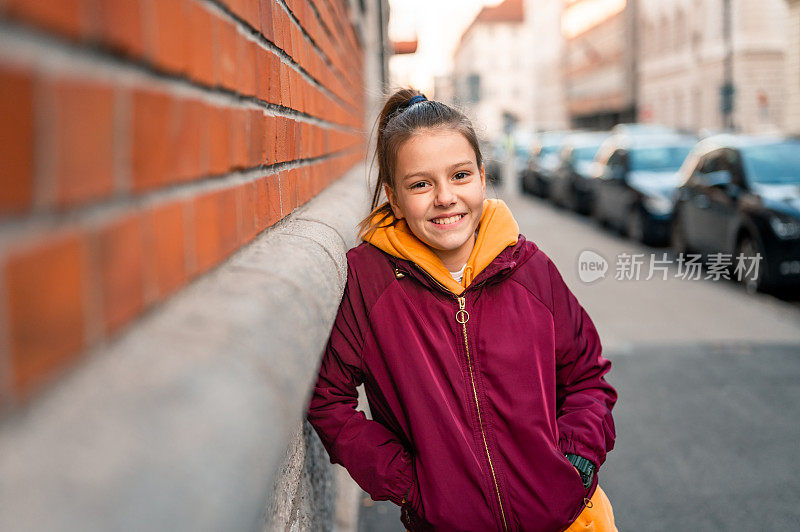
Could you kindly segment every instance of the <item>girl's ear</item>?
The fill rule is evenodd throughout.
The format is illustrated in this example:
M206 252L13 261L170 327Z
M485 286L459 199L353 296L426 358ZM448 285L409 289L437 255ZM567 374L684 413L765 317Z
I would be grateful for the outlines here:
M482 162L480 168L481 184L482 190L485 200L486 179L485 170L485 166Z
M388 184L384 184L384 190L395 217L398 220L403 218L402 212L399 207L397 203L395 195L393 189Z

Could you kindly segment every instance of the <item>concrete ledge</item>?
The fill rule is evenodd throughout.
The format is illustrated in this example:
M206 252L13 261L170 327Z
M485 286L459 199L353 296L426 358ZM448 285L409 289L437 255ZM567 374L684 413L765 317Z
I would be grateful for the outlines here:
M331 327L346 278L345 252L355 243L355 224L365 213L369 201L364 169L361 165L219 267L143 318L112 345L93 353L87 361L26 409L5 420L0 430L0 530L215 530L251 530L269 526L268 503L274 511L287 506L274 491L291 442L297 445L307 393L315 378L320 354Z

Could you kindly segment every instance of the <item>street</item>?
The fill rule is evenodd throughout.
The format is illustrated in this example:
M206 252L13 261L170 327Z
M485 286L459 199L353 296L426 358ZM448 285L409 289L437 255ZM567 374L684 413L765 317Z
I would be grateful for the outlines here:
M659 258L668 248L647 248L601 228L588 219L556 208L543 200L520 195L514 190L495 190L492 194L505 199L517 219L521 232L549 255L598 328L606 355L614 364L608 378L620 395L614 413L617 432L616 445L600 472L600 481L613 505L618 529L635 531L682 530L773 530L800 529L800 480L795 455L800 437L800 312L797 302L763 294L751 295L733 281L675 279L673 264L665 281L658 275L647 281L645 266L640 280L615 280L614 264L619 253L655 255ZM373 502L364 494L359 531L403 531L397 506L387 502ZM605 277L588 284L578 278L578 255L587 248L604 257L610 265Z

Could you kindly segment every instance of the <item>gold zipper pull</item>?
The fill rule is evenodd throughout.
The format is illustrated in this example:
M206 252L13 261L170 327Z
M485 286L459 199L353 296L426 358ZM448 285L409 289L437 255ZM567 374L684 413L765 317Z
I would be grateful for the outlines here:
M462 297L458 297L459 309L456 313L456 321L461 324L464 324L469 321L469 313L465 309L465 297L461 296Z
M399 268L394 268L394 274L397 279L401 279L405 277L405 274L398 269Z

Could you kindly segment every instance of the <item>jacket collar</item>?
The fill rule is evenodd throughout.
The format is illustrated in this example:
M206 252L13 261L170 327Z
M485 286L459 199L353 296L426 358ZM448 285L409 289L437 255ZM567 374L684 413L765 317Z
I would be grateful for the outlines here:
M523 246L517 245L525 240L519 233L519 228L510 211L502 200L488 199L484 201L483 212L478 227L475 245L466 265L462 283L456 282L438 257L412 233L404 220L397 220L391 217L365 237L366 241L397 260L393 261L398 266L402 266L406 273L419 271L421 280L427 278L437 287L454 294L459 295L468 287L513 267Z

